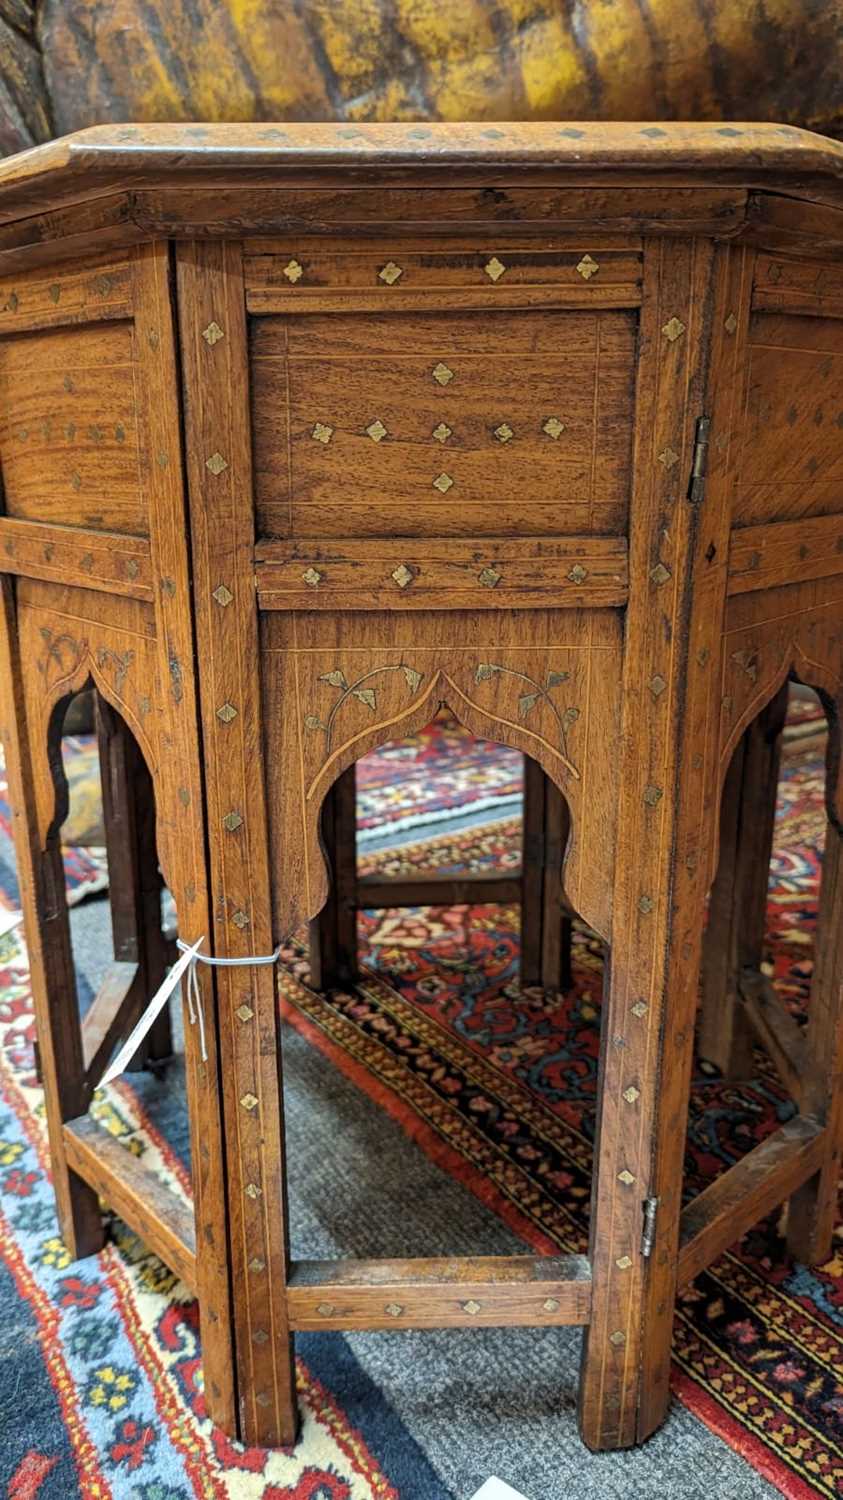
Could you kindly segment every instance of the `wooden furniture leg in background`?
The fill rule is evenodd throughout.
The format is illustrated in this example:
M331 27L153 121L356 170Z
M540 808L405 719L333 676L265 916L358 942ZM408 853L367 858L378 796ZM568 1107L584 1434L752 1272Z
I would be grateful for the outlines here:
M136 963L143 1003L154 994L163 980L170 957L161 922L162 881L159 870L155 831L155 803L151 777L133 736L101 696L96 694L96 727L99 753L114 957L117 963ZM164 1007L131 1064L134 1069L172 1056L170 1008Z
M735 751L724 784L721 808L719 864L710 897L708 923L702 955L699 1056L716 1065L729 1081L751 1078L753 1070L752 1050L757 1028L746 1010L764 1003L753 996L742 996L741 978L745 970L760 971L764 951L768 879L773 840L782 733L788 704L787 682L747 729Z
M330 890L324 908L309 924L311 983L316 990L324 991L355 982L358 974L356 809L356 769L353 764L332 785L325 799L322 815L322 830L331 876Z
M568 808L562 793L531 757L524 756L524 785L521 888L521 983L526 986L540 985L548 989L568 989L572 984L571 963L572 923L564 904L561 881L562 865L570 827Z

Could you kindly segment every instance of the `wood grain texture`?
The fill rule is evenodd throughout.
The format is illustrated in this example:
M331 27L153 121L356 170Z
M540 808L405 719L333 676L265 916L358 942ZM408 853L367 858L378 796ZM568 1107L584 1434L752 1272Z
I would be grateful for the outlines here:
M726 0L675 0L669 10L644 14L632 0L588 8L581 17L528 0L524 5L473 0L444 15L434 0L361 6L349 0L296 7L290 0L269 0L248 9L225 3L154 0L145 10L134 0L118 0L95 22L83 0L45 0L40 33L57 126L61 131L107 119L271 119L408 120L629 119L640 120L761 118L806 123L834 130L843 123L830 57L836 56L843 19L837 0L809 12L784 0L748 4L737 16Z

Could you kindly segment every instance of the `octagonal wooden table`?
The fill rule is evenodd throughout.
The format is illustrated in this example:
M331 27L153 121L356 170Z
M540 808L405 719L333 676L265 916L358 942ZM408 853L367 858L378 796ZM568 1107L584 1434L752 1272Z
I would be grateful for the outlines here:
M0 164L0 413L3 720L61 1228L74 1256L101 1244L100 1192L198 1294L208 1411L247 1442L290 1442L296 1430L292 1351L295 1329L584 1324L581 1429L592 1447L631 1445L653 1431L666 1411L674 1292L763 1214L790 1197L790 1246L808 1260L828 1253L840 1143L841 888L837 717L843 659L843 147L789 127L533 125L98 127ZM154 787L158 857L177 905L181 937L222 958L263 956L324 904L329 885L318 820L327 791L362 753L425 724L443 703L473 732L524 751L565 795L571 829L562 877L567 901L608 944L595 1179L589 1255L323 1263L292 1261L287 1239L279 1026L272 966L199 967L206 1046L186 1027L195 1217L86 1113L111 1048L142 1008L156 965L144 764ZM681 1184L703 910L717 861L719 790L733 750L791 673L820 690L833 724L823 906L808 1039L777 1035L799 1060L796 1116L683 1210ZM68 697L92 682L112 713L112 767L138 880L131 929L84 1026L78 1018L57 831L65 808L58 738Z

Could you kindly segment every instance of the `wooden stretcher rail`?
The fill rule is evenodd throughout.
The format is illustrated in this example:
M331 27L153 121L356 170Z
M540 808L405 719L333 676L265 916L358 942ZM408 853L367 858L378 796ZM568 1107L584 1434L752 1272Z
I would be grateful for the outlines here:
M591 1274L588 1260L583 1255L555 1257L480 1257L310 1262L293 1262L288 1288L287 1301L291 1327L298 1330L585 1325L590 1320Z
M795 1117L761 1143L699 1194L682 1212L680 1223L680 1248L678 1266L678 1287L686 1285L750 1228L792 1193L821 1166L826 1146L825 1129L817 1119L801 1115Z
M139 983L140 967L137 962L116 961L111 964L99 989L82 1022L83 1059L89 1085L95 1087L107 1064L117 1041L124 1039L136 1021L145 1003L146 996Z
M63 1136L68 1163L144 1241L195 1295L196 1289L196 1249L194 1216L191 1207L178 1198L154 1173L88 1115L64 1123Z
M523 894L520 876L490 876L470 872L457 878L450 875L432 874L419 879L387 879L375 876L363 876L358 879L356 905L360 908L395 908L422 905L451 905L489 903L510 904L520 903Z
M799 1103L802 1091L802 1081L806 1074L806 1031L793 1019L768 979L758 971L746 969L739 975L738 986L745 1012L761 1044L773 1061L783 1083L794 1100Z
M730 595L766 589L795 582L830 577L843 573L843 515L830 515L761 524L733 530L730 537L728 591Z
M150 543L145 537L98 531L2 516L0 520L0 571L59 584L83 587L146 601L153 600Z

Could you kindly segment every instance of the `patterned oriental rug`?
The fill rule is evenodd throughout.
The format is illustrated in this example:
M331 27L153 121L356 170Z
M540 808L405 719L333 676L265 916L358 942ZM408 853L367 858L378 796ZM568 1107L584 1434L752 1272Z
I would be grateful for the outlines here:
M374 1388L365 1400L341 1336L304 1336L298 1376L306 1429L296 1454L241 1449L204 1422L195 1308L164 1267L118 1224L113 1244L97 1259L73 1267L55 1230L41 1100L32 1069L33 1033L26 958L18 929L0 936L0 1326L24 1303L28 1322L12 1353L15 1379L40 1410L36 1441L22 1444L8 1420L17 1402L0 1333L0 1487L14 1500L57 1500L74 1495L151 1500L233 1495L255 1500L466 1500L471 1493L446 1486ZM520 1240L541 1252L584 1249L587 1241L602 964L599 946L584 929L575 934L574 989L565 997L519 987L517 908L490 906L362 913L359 930L366 977L353 992L320 996L310 991L303 934L286 951L280 999L288 1022ZM772 1215L693 1284L676 1309L674 1391L680 1400L775 1488L792 1499L843 1494L843 1235L827 1265L811 1271L789 1261ZM519 857L520 759L498 746L479 746L445 720L369 759L359 769L361 867L375 874L516 867ZM797 1019L805 1015L823 827L823 761L811 710L797 704L791 726L803 752L785 757L769 901L769 973ZM793 1114L793 1106L760 1052L754 1082L737 1088L700 1069L694 1079L686 1168L688 1197ZM131 1149L141 1151L177 1191L190 1193L183 1144L145 1110L143 1086L125 1081L97 1099L94 1111ZM0 906L13 908L17 897L8 844L8 811L0 785ZM101 874L101 860L76 847L66 862L71 889ZM618 1487L582 1488L582 1494L627 1494L637 1487L616 1468ZM685 1493L744 1494L737 1485L708 1491L688 1473Z

